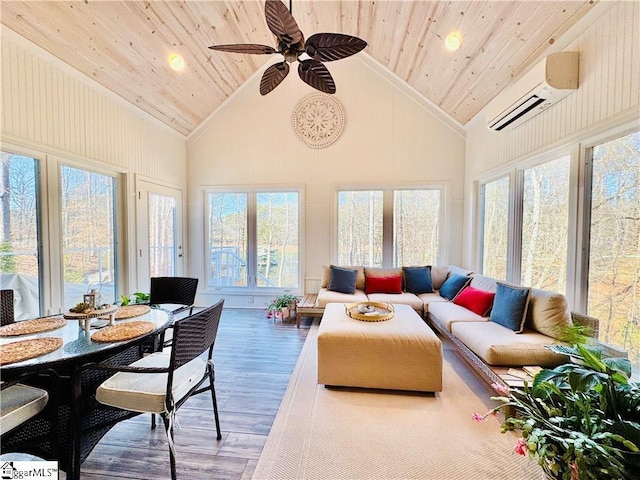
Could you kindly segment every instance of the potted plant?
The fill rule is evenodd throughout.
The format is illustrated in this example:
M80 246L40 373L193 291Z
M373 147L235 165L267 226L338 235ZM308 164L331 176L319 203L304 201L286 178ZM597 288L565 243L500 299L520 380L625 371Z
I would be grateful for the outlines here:
M125 295L121 295L121 305L124 306L134 304L148 304L150 299L150 294L141 292L134 292L131 297Z
M295 311L296 305L298 300L296 296L291 294L283 294L276 297L267 305L267 316L269 317L273 316L282 318L282 319L290 317L290 311L293 310Z
M475 420L482 421L505 406L514 407L517 415L504 419L501 432L516 431L521 434L515 448L515 453L537 459L548 478L565 480L640 479L640 383L629 381L632 366L627 358L604 358L600 349L579 344L574 347L555 345L547 347L557 353L569 355L574 361L551 369L543 370L536 375L530 387L525 381L524 388L509 389L497 384L492 385L503 396L493 397L501 404L483 415L473 414Z

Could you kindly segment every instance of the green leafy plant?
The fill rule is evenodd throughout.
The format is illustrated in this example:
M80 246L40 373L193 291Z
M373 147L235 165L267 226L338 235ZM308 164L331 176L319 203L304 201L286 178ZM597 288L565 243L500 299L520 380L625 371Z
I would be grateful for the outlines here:
M150 297L150 293L136 292L131 295L132 296L121 295L120 300L121 298L120 305L124 306L132 304L142 304L149 303Z
M295 295L291 294L283 294L273 298L271 302L267 304L267 311L268 317L276 313L281 311L284 307L288 307L293 304L297 303L298 299Z
M632 366L627 358L605 358L599 348L578 344L573 347L554 345L547 347L555 352L570 356L572 362L550 369L543 370L536 375L531 386L525 382L524 387L508 389L501 385L492 385L502 396L493 398L501 404L485 414L473 414L474 420L481 421L496 413L504 406L514 407L517 415L506 418L502 424L502 432L516 431L522 434L515 447L515 453L536 458L548 477L563 480L640 479L640 384L629 381Z

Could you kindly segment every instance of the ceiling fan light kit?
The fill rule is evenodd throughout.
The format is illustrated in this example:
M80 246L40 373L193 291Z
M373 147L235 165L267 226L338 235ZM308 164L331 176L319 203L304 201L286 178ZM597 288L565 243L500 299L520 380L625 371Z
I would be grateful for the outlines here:
M336 90L336 85L329 71L323 63L343 59L361 51L368 45L365 41L353 36L336 33L318 33L311 36L306 41L289 9L279 0L265 0L265 15L267 26L277 39L277 49L266 45L254 44L242 44L212 45L209 49L234 53L251 54L280 54L284 57L283 61L269 66L264 73L260 83L260 95L265 95L277 87L288 74L290 69L289 64L298 61L298 74L303 81L315 89L328 94L334 94Z

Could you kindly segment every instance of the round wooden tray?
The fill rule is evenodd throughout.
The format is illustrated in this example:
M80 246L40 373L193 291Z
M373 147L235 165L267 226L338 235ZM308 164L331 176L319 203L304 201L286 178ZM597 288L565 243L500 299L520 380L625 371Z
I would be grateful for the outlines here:
M109 315L117 311L119 307L115 305L112 305L107 308L96 309L88 312L82 313L70 312L72 311L67 312L63 315L65 319L79 320L90 319Z
M154 322L136 321L124 323L107 327L95 333L91 337L91 339L96 342L117 342L131 339L151 332L155 330L155 326Z
M65 319L58 317L52 317L48 318L42 318L20 321L0 327L0 337L8 337L32 334L54 330L63 327L67 323Z
M348 316L357 320L371 322L376 322L388 320L394 316L394 308L392 304L384 302L357 302L344 305ZM362 312L362 308L368 308L372 311Z
M22 361L38 357L47 354L56 350L62 346L63 342L62 338L52 337L39 338L22 340L0 345L0 365L5 365Z

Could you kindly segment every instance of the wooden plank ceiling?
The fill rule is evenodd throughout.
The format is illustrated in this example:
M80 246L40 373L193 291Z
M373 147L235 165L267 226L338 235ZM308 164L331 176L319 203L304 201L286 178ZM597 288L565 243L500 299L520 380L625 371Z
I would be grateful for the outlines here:
M1 0L1 23L18 33L184 135L190 133L266 62L272 63L281 56L245 55L211 51L205 47L213 44L246 43L276 44L264 20L264 2L255 0L173 1L23 1ZM313 1L293 0L293 14L306 38L317 32L338 32L358 36L368 42L367 53L463 125L513 80L543 57L549 46L592 8L596 1L409 1L369 0ZM443 38L454 29L463 35L463 46L454 53L444 49ZM186 68L180 72L170 70L167 59L172 52L184 56Z

